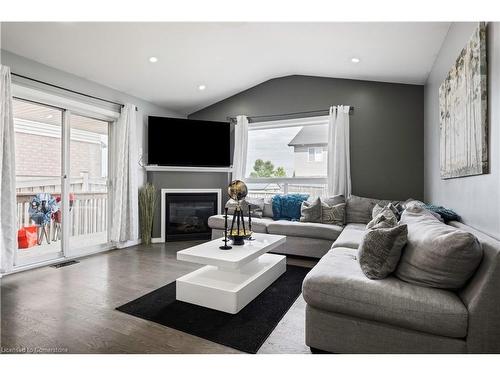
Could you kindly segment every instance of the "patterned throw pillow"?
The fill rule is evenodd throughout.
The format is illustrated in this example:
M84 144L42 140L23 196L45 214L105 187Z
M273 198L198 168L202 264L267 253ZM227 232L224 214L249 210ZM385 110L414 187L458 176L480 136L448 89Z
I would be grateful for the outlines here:
M318 198L314 201L303 201L301 208L301 213L300 222L311 222L322 223L322 206L320 198Z
M390 228L381 228L369 230L365 235L358 249L358 257L361 269L366 276L371 279L381 279L385 278L390 274L395 271L401 256L402 249L406 245L408 232L407 225L400 225Z
M345 222L345 214L346 204L344 203L337 204L332 206L322 200L321 205L322 211L322 215L321 222L325 224L329 224L341 226L344 226Z

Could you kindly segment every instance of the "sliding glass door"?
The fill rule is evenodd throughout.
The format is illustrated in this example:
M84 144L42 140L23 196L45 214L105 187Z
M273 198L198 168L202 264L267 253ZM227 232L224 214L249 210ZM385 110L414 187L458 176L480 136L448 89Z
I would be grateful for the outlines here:
M62 147L64 110L19 100L14 100L13 104L14 112L16 179L17 219L18 233L18 250L16 260L16 265L23 265L55 259L63 256L62 245L62 207L61 203L62 183Z
M64 109L56 108L32 102L14 99L14 114L16 149L16 181L17 201L18 249L16 259L16 266L24 266L70 256L83 255L107 247L108 239L109 201L108 197L109 137L110 123L104 120L83 116Z
M70 192L69 197L70 225L69 236L69 250L72 255L78 254L84 249L99 247L108 243L108 168L109 138L109 122L73 114L70 116L69 177Z

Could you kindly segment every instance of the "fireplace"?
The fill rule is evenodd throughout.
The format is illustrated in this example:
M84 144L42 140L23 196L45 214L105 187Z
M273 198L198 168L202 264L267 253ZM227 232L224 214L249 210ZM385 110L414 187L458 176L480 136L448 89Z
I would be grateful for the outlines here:
M164 232L166 241L192 240L201 239L211 239L211 230L208 225L208 217L220 213L220 190L214 189L216 191L201 191L185 190L185 191L162 189L163 194L162 198L163 218Z

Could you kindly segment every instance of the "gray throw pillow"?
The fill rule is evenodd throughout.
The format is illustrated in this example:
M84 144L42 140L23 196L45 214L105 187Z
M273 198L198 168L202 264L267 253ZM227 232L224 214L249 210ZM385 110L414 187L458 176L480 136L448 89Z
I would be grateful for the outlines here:
M252 217L262 218L263 214L264 204L264 198L247 198L240 202L241 206L244 216L248 216L249 206L250 208ZM233 215L237 205L236 201L232 199L229 199L226 204L226 206L228 209L228 215Z
M373 228L376 224L380 228L382 224L385 227L395 227L398 223L397 210L392 203L389 203L385 206L381 206L380 204L376 204L372 211L373 219L368 223L366 228L369 229Z
M272 202L272 198L264 198L264 203L263 216L273 218Z
M373 218L380 214L381 213L386 213L386 216L391 216L391 213L398 220L399 212L398 210L392 202L388 202L385 206L378 203L375 205L372 211L372 216Z
M322 210L322 215L321 222L325 224L329 224L333 225L344 226L345 224L345 211L346 203L340 203L332 206L322 200L321 204Z
M388 228L396 227L397 223L398 222L394 222L393 218L388 218L382 214L378 214L371 222L367 224L366 229Z
M346 203L346 223L359 223L368 224L372 219L372 211L376 204L386 205L390 201L382 201L377 199L361 197L353 195L351 195L348 199Z
M311 222L320 223L322 218L322 207L320 198L315 199L317 200L311 201L303 201L301 205L301 213L300 222Z
M407 225L400 225L392 228L380 228L367 231L358 249L358 257L361 269L366 276L371 279L381 279L385 278L395 270L401 256L401 252L407 241Z
M400 223L408 225L408 242L397 269L395 273L397 277L405 281L419 285L447 289L457 289L462 288L476 270L482 258L482 247L476 237L470 233L442 223L423 207L413 206L408 208L403 212Z

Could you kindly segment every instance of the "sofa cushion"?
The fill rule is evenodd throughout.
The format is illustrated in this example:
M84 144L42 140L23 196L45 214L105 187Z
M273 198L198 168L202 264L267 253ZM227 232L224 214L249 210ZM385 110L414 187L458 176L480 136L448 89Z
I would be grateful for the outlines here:
M267 227L268 233L299 237L323 239L334 241L340 234L343 228L340 226L318 223L292 222L290 221L281 220L270 222Z
M347 199L346 206L346 223L361 223L365 224L369 223L372 219L372 212L375 205L379 204L384 207L390 201L382 201L377 199L361 197L352 195Z
M482 259L482 249L480 243L474 235L445 224L436 219L430 212L423 208L415 206L405 210L399 223L408 225L408 241L395 274L401 279L415 284L439 288L456 289L462 288L474 272Z
M344 248L336 248L327 253L309 273L304 280L302 290L305 301L310 305L319 309L383 323L391 325L449 337L463 338L467 335L468 311L458 296L450 291L425 287L413 284L407 283L392 276L381 280L371 280L364 275L359 265L355 250Z
M342 203L346 203L344 195L334 195L336 196L323 197L321 198L322 202L323 202L330 206L334 206Z
M358 254L360 266L364 274L371 279L381 279L385 278L395 270L399 261L401 255L401 251L407 240L407 226L403 224L395 227L385 228L380 228L367 231L360 245Z
M334 243L333 242L332 248L339 247L351 248L357 250L363 239L364 235L366 231L366 224L350 223L345 226L344 229Z
M252 231L259 233L267 233L267 224L274 221L270 218L265 217L261 218L252 218ZM224 230L224 215L214 215L208 218L208 224L211 229L217 229ZM228 227L231 227L232 216L228 214ZM249 224L248 223L248 218L245 217L245 225Z

